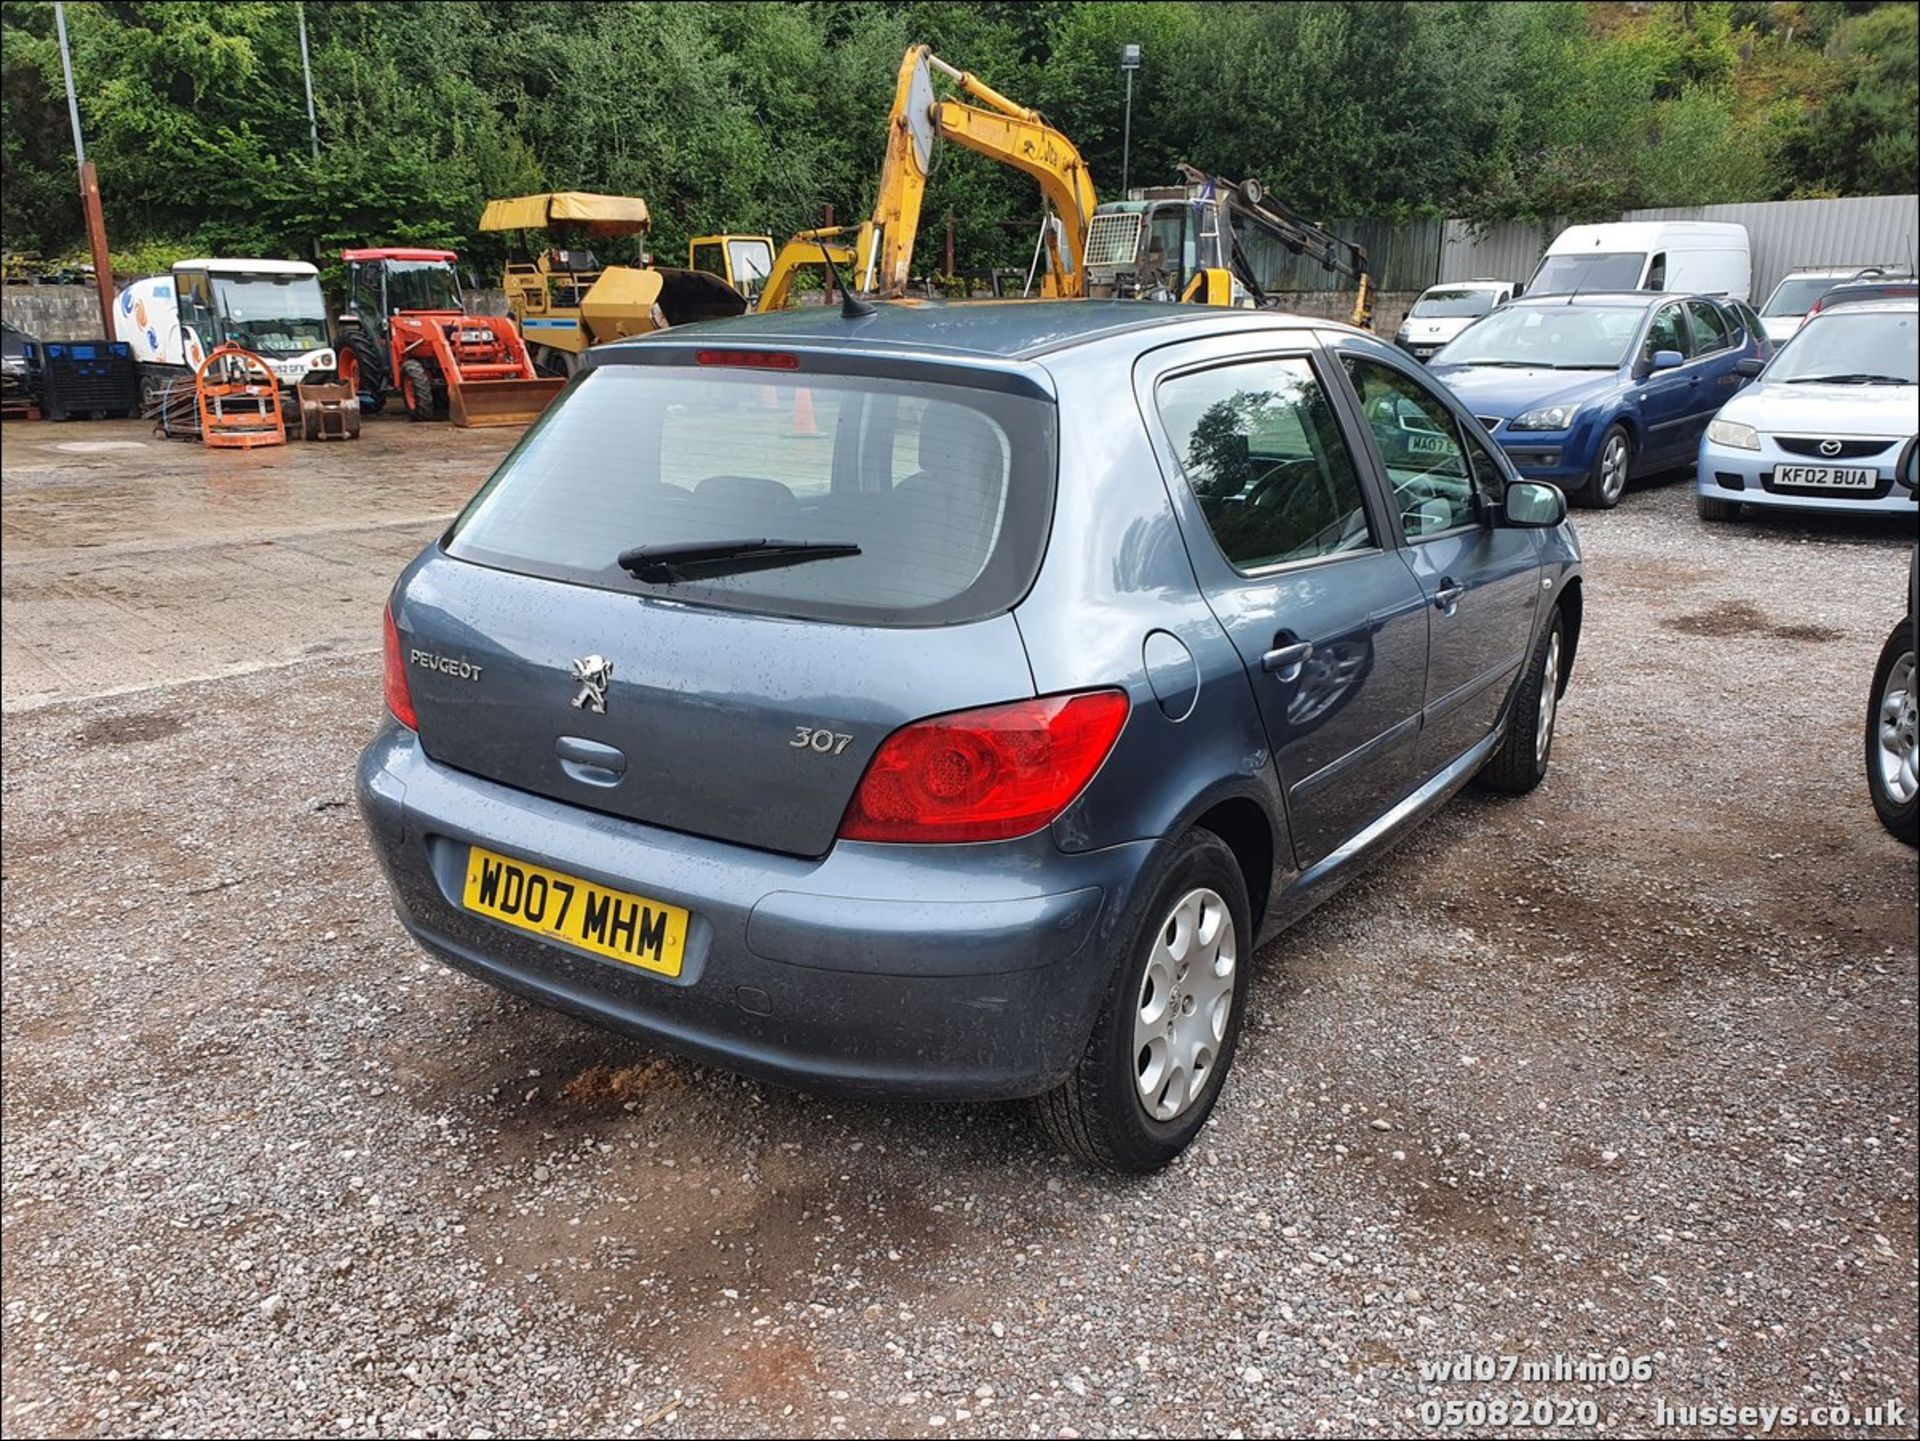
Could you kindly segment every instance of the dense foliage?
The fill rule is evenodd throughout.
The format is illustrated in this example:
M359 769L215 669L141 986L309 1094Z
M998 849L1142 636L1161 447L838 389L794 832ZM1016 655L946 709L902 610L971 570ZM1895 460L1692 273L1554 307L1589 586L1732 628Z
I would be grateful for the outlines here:
M832 207L843 221L868 208L901 51L916 39L1053 118L1082 147L1102 196L1120 193L1123 114L1119 45L1144 46L1132 113L1131 182L1166 182L1181 159L1230 176L1256 174L1299 209L1326 216L1599 217L1635 206L1913 190L1916 170L1916 4L1896 3L1587 4L1338 0L1302 4L815 0L786 3L308 3L321 155L311 158L294 5L271 0L77 1L66 6L84 122L120 261L143 269L187 251L293 256L382 241L453 243L487 264L497 253L471 233L485 198L554 187L643 194L656 212L655 254L683 257L686 236L716 229L787 234ZM2 0L5 189L0 238L11 251L72 252L82 238L51 3ZM939 152L924 235L955 214L962 265L1025 261L1038 208L1030 183L948 145Z

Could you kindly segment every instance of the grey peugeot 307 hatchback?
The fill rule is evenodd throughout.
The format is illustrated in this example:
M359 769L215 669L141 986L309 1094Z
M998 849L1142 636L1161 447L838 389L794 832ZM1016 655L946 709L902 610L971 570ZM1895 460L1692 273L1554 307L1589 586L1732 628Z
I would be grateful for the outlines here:
M1178 1156L1209 1115L1236 1049L1256 947L1469 779L1519 793L1542 780L1582 621L1579 551L1558 490L1521 481L1473 419L1410 360L1361 331L1287 315L1115 302L883 306L861 319L825 307L681 329L603 348L393 589L384 637L387 720L360 762L359 800L407 930L450 964L527 997L733 1070L829 1092L939 1099L1035 1097L1046 1128L1072 1152L1122 1170L1150 1170Z

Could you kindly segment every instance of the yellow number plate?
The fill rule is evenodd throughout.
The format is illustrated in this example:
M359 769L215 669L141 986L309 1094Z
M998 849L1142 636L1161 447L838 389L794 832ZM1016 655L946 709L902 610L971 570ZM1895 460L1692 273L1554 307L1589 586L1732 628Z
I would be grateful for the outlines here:
M519 860L505 857L475 845L470 848L463 898L464 907L514 927L584 949L613 960L672 977L680 974L690 916L681 908L601 886Z

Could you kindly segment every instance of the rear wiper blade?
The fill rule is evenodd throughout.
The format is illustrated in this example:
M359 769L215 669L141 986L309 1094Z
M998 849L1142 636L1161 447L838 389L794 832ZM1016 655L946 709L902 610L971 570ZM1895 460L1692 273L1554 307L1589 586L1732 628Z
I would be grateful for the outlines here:
M638 579L650 583L669 584L703 578L785 567L813 561L861 555L860 545L836 541L791 541L761 538L742 538L716 541L669 543L637 546L619 553L618 564Z

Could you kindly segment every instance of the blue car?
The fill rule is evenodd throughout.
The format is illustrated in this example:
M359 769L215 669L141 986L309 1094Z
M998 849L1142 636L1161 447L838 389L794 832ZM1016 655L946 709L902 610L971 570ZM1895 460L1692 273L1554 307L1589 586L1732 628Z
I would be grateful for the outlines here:
M1233 1057L1256 951L1469 781L1514 795L1541 783L1583 619L1580 555L1560 491L1516 478L1473 422L1412 358L1349 327L1262 312L1087 302L798 310L685 327L602 348L394 589L385 627L387 722L363 754L359 800L405 927L435 955L496 985L727 1068L830 1092L932 1098L1039 1098L1042 1122L1073 1153L1128 1171L1166 1165L1203 1125Z
M1527 297L1487 316L1436 354L1430 367L1500 444L1522 476L1556 484L1577 504L1606 510L1619 502L1630 477L1691 464L1706 426L1722 405L1748 381L1740 362L1767 358L1771 345L1737 306L1720 298L1634 292Z

